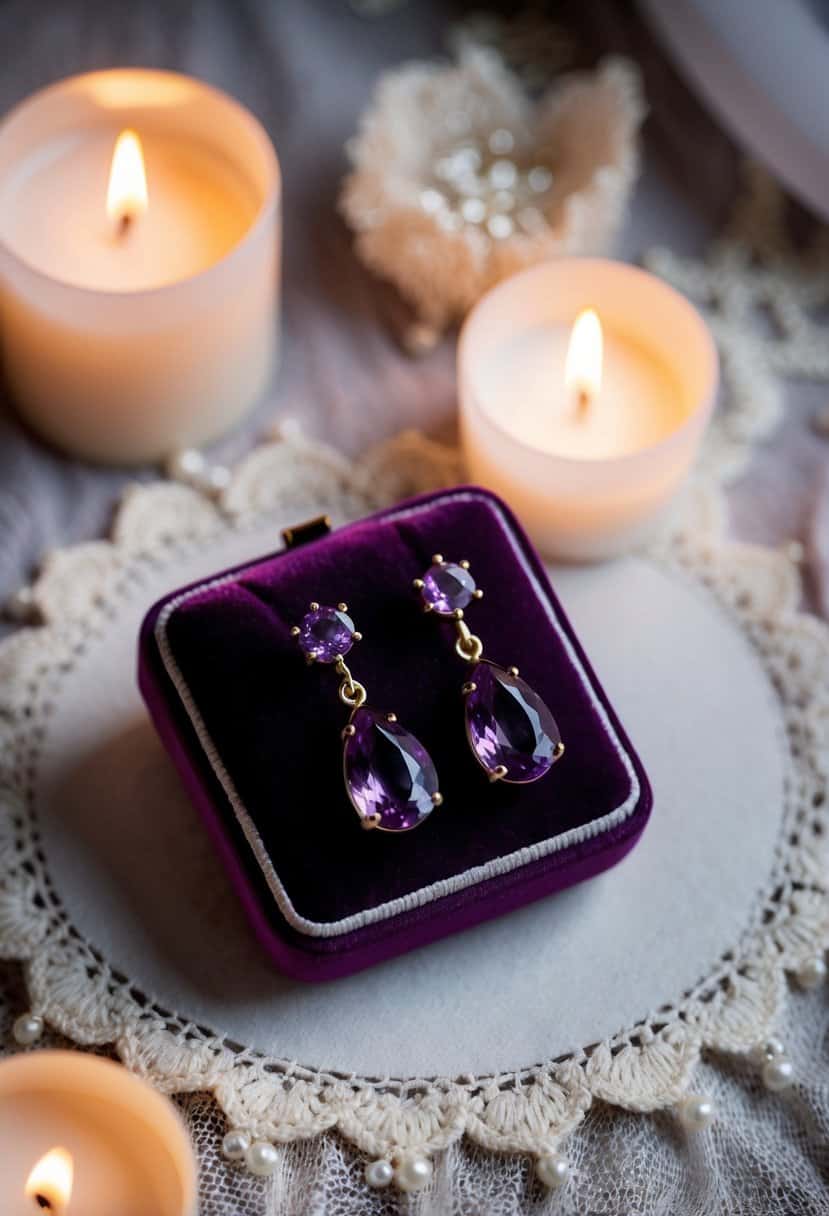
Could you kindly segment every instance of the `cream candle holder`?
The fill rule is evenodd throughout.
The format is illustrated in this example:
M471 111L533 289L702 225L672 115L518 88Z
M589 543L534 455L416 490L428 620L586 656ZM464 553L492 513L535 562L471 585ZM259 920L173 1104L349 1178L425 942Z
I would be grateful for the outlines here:
M713 339L701 316L683 296L652 275L630 265L599 259L559 259L531 268L499 284L478 303L463 326L458 351L460 422L465 459L471 478L497 492L512 506L543 554L567 560L594 560L616 555L645 541L690 470L715 403L719 365ZM595 310L604 329L604 369L594 398L581 410L565 385L565 351L573 322L584 310Z
M195 1216L197 1203L196 1162L185 1127L170 1101L119 1064L81 1052L39 1051L6 1058L0 1065L0 1208L5 1216L32 1216L45 1210L66 1216ZM52 1153L58 1161L45 1160Z
M96 461L131 464L160 459L175 449L212 440L236 422L264 391L276 356L280 235L280 173L275 151L263 128L251 114L225 94L188 77L160 71L129 69L79 75L42 90L15 108L0 126L0 332L5 374L18 409L33 429L68 453ZM126 129L136 133L145 151L148 200L145 213L119 225L106 215L107 183L116 138Z

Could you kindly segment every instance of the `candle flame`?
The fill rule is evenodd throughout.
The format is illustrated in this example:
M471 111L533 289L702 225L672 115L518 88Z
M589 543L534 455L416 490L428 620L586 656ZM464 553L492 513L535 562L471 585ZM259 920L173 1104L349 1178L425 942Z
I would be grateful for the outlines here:
M601 388L603 357L603 337L601 323L597 314L593 309L586 309L579 314L573 326L567 352L565 367L565 387L577 402L580 409L586 408L597 396Z
M31 1172L25 1185L25 1195L34 1200L36 1207L42 1211L60 1214L65 1211L71 1197L74 1173L74 1165L72 1156L64 1147L54 1147L38 1160Z
M121 229L126 229L131 222L146 211L148 204L147 182L141 143L136 133L128 129L119 135L114 148L107 192L106 208L109 219Z

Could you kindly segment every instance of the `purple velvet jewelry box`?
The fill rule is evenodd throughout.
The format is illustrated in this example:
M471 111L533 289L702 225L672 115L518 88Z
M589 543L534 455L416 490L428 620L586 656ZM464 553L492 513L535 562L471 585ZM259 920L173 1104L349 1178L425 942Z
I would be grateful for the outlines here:
M591 877L618 862L635 845L647 822L653 800L644 770L551 589L537 555L506 506L483 489L461 488L428 495L178 591L156 604L145 618L140 641L139 680L151 717L216 843L262 942L281 971L313 981L342 976L461 930ZM363 830L343 788L341 731L349 715L337 696L338 679L331 666L307 666L290 632L314 599L329 605L345 599L364 640L349 655L349 665L377 709L392 710L433 754L444 802L417 830L396 834ZM455 653L453 624L425 616L411 583L427 569L434 551L453 561L467 557L485 597L467 609L467 621L483 642L485 656L504 666L515 665L552 709L567 747L564 756L544 778L530 785L490 784L468 749L461 692L467 669Z

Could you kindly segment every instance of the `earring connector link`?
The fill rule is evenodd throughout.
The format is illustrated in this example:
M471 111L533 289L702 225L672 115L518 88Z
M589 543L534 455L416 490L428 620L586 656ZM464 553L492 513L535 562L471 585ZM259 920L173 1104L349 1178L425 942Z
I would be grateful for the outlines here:
M343 703L353 709L357 709L364 704L367 698L366 688L354 678L342 656L338 656L335 666L337 673L341 678L339 690L339 697Z
M454 619L457 636L455 648L459 657L468 662L477 662L481 658L483 651L483 644L480 638L471 633L463 617Z

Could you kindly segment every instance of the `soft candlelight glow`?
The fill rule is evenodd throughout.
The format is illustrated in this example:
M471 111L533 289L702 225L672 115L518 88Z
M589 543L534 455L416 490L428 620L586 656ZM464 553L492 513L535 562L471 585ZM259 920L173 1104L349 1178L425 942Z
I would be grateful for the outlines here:
M460 335L458 360L461 435L470 479L504 496L544 555L570 560L600 560L635 548L651 533L691 466L714 404L717 381L716 349L702 319L682 296L648 273L630 265L597 259L560 258L544 261L498 284L474 306Z
M276 319L281 221L279 164L266 132L250 113L226 95L191 78L151 70L119 69L59 81L13 109L0 125L0 364L17 405L36 431L70 453L109 464L139 464L164 459L171 451L204 444L230 428L264 391L279 346Z
M571 396L577 403L581 412L597 397L601 387L603 363L603 334L600 320L594 309L586 309L578 315L572 329L565 362L565 386Z
M74 1171L73 1159L69 1151L61 1147L55 1147L45 1154L35 1165L30 1174L25 1187L26 1196L32 1198L37 1208L45 1212L61 1213L65 1211L71 1197Z
M122 230L147 209L148 199L147 183L142 148L138 136L131 130L127 129L120 134L114 148L107 192L106 206L109 219Z

